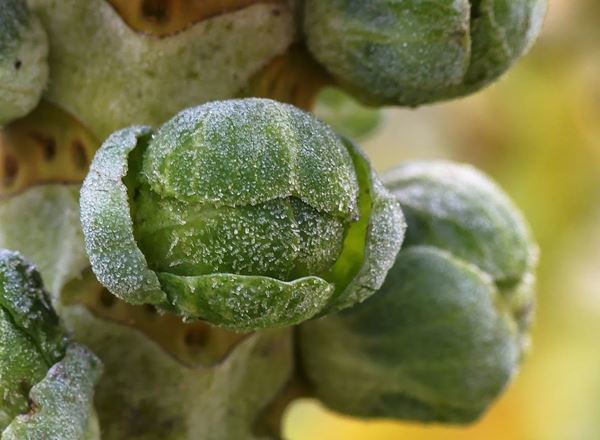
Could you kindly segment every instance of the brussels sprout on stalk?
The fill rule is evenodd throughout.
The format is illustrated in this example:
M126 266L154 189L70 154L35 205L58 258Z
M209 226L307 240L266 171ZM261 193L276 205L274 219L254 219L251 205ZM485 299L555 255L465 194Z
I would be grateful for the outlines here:
M202 319L231 329L246 330L291 325L321 314L347 307L366 298L380 286L400 246L405 225L398 204L382 186L359 149L313 117L292 106L265 99L248 99L215 102L185 110L155 131L146 127L133 127L114 133L98 151L81 191L81 218L88 255L97 278L114 294L133 304L149 303L191 319Z
M527 51L539 33L546 9L546 0L446 0L430 1L408 0L402 1L388 0L359 1L355 0L306 0L304 11L304 28L308 46L313 54L336 78L340 83L368 103L379 105L402 105L415 106L470 94L486 86L503 74Z

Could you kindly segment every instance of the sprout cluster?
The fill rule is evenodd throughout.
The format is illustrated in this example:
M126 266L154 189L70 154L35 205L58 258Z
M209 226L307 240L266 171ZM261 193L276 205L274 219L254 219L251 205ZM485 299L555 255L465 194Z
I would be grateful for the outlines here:
M485 176L469 167L446 162L408 163L379 178L361 148L350 139L369 135L380 123L380 111L362 105L419 105L470 94L493 82L524 54L537 36L546 7L546 0L274 0L218 0L209 2L118 0L0 0L0 248L18 249L37 264L52 295L46 294L38 270L18 253L0 249L0 430L2 439L87 440L104 439L255 439L278 435L282 410L297 394L314 396L336 411L353 416L465 423L480 416L514 376L528 347L537 251L523 218L504 193Z
M360 305L336 315L301 325L300 338L304 370L318 397L335 410L361 417L388 417L426 421L466 423L477 419L513 377L528 346L528 332L533 304L533 273L538 252L518 211L499 188L485 176L470 167L446 162L416 163L403 165L385 175L385 183L402 205L408 226L405 243L379 292Z

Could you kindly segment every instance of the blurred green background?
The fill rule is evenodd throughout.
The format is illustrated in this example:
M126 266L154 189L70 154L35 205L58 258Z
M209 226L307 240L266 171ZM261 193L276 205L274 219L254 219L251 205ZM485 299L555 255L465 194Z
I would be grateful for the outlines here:
M386 110L381 128L362 143L377 169L384 170L404 160L443 158L472 163L491 175L505 188L528 218L541 249L541 259L538 272L538 309L533 334L533 348L519 375L503 396L477 424L463 428L381 421L358 421L336 415L311 400L298 401L288 411L285 424L286 439L295 440L333 440L444 439L577 440L600 439L600 0L550 0L550 9L542 35L530 54L497 84L470 98L414 110Z

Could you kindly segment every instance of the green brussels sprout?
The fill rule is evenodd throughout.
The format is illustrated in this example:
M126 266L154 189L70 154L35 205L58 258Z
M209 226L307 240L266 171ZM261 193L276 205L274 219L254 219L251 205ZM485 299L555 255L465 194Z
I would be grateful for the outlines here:
M36 106L46 85L48 76L48 66L47 61L48 47L47 36L37 17L30 12L24 0L3 0L0 9L0 126L12 120L24 116Z
M326 87L319 93L314 107L312 111L318 118L328 124L338 133L349 138L358 140L367 138L375 132L381 127L383 118L383 110L363 106L341 90L333 87Z
M95 415L92 408L93 388L101 372L101 362L85 347L69 342L43 288L41 277L34 267L15 252L0 249L0 427L3 439L42 438L46 439L77 440L89 439L95 430Z
M369 1L343 0L306 0L304 11L304 29L310 51L341 83L367 103L382 105L403 105L414 106L470 94L489 84L509 69L514 62L526 52L539 33L546 8L546 0L442 0L434 2L377 0Z
M401 166L385 175L384 181L400 202L408 225L405 244L380 291L361 304L341 313L303 324L300 329L301 358L306 376L318 398L335 410L360 417L380 417L456 423L468 423L478 418L512 379L528 346L527 333L533 307L533 270L537 256L537 249L519 212L500 189L486 177L472 168L446 162L418 163Z
M295 324L319 314L346 307L371 295L381 284L402 242L404 223L398 203L385 190L356 146L342 139L310 115L290 105L264 99L218 101L182 111L154 133L149 127L133 127L116 132L105 142L96 155L81 191L81 218L86 248L93 270L99 281L115 295L132 304L151 304L191 319L201 319L232 329L247 330Z

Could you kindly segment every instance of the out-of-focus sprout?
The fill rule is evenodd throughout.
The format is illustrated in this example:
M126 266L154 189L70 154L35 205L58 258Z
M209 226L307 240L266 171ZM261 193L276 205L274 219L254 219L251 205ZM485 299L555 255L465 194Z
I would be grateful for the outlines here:
M512 64L526 52L539 33L546 9L546 0L444 0L429 2L414 0L399 1L385 0L364 1L346 0L306 0L304 10L304 27L308 47L316 58L346 87L365 102L380 105L403 105L414 106L470 94L489 84L510 68Z
M371 295L380 286L401 244L405 224L398 204L383 187L357 146L344 140L312 116L292 106L265 99L219 101L183 111L154 133L151 128L133 127L116 132L102 146L95 157L81 192L81 217L87 252L98 280L114 294L133 304L152 304L191 319L202 319L228 328L246 330L291 325L321 314L347 307Z
M303 324L300 330L301 358L305 373L317 397L333 409L360 417L383 417L457 423L468 423L479 417L512 379L528 346L528 332L533 304L533 271L537 256L537 249L519 212L500 189L485 176L470 167L446 162L410 163L385 174L384 181L400 202L408 225L405 244L380 291L361 304L341 313Z
M27 114L36 106L40 99L48 78L48 43L46 34L39 20L28 8L25 0L3 0L0 6L0 125Z
M383 112L381 109L371 108L363 106L341 90L333 87L325 87L318 95L312 112L320 119L329 125L338 133L349 138L358 140L366 138L375 132L381 126L383 118Z
M102 369L99 359L85 347L69 342L43 288L41 277L34 267L15 252L0 249L0 427L3 439L25 439L78 440L97 438L97 424L93 407L93 391Z

